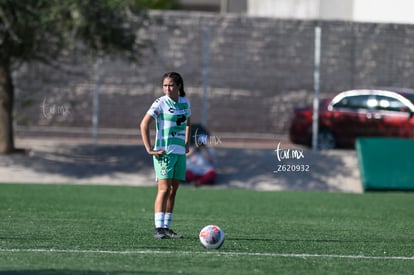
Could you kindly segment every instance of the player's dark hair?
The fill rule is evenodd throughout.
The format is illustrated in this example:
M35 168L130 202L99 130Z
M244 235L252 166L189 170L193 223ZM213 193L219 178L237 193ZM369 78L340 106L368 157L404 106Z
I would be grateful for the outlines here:
M173 80L174 84L178 85L180 87L179 90L179 94L181 97L185 97L186 94L184 88L184 83L183 79L179 73L175 72L168 72L163 75L162 81L167 78L171 78Z

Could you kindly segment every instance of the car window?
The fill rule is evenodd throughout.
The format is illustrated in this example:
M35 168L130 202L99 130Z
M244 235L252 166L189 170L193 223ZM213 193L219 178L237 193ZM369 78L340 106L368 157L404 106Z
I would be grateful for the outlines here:
M404 103L399 100L398 99L386 96L376 96L375 101L376 99L376 104L375 109L382 110L390 111L407 112L409 111L409 108Z
M407 98L414 104L414 94L405 94L404 96Z
M368 103L370 96L368 95L357 95L355 96L348 96L343 98L338 102L333 105L334 108L339 108L358 109L367 109L369 108Z

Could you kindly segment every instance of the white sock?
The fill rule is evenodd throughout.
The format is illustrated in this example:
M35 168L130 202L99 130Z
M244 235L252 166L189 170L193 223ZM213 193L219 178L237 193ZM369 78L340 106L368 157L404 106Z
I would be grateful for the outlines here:
M173 214L171 213L165 213L164 218L164 228L170 228L172 220L172 218Z
M157 212L159 213L155 213L154 217L155 223L155 228L163 228L164 226L164 219L165 213L163 212Z

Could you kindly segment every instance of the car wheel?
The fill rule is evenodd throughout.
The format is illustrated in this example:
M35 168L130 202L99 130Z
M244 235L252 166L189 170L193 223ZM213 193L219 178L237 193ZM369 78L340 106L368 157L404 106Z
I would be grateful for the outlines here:
M332 132L328 130L320 130L318 134L318 149L322 150L333 149L336 147L336 143L335 138Z

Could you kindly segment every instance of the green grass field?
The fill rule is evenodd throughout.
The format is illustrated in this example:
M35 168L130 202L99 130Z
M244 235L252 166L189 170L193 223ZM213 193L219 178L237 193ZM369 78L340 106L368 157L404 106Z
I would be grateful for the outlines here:
M156 187L125 187L101 186L0 184L0 274L171 274L414 274L414 193L378 193L356 194L309 192L263 192L244 190L182 187L178 193L173 224L174 230L185 235L184 239L153 240L153 203ZM226 232L226 241L220 250L208 251L199 244L198 231L207 224L217 224Z

